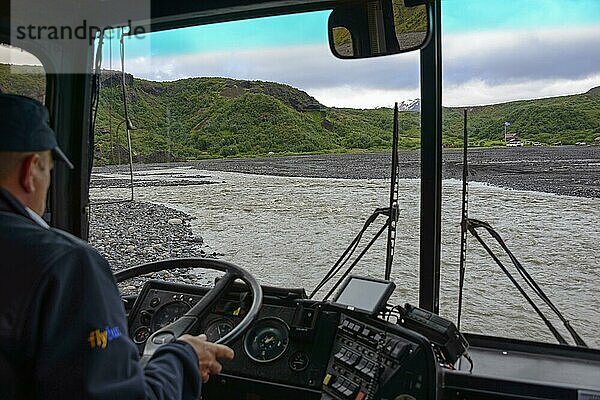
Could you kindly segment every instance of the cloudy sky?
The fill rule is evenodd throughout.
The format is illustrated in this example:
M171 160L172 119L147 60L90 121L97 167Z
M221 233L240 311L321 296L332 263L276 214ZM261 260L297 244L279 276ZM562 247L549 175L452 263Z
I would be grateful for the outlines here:
M143 39L133 38L127 40L125 68L136 76L152 80L172 80L197 76L222 76L231 78L282 82L304 90L326 105L365 108L391 105L395 102L419 97L419 52L364 60L338 60L328 50L326 28L329 11L304 14L217 24L150 34ZM600 0L527 0L519 1L493 0L442 0L444 105L455 106L497 103L512 100L580 93L600 84ZM114 39L112 63L107 51L104 60L104 67L118 69L118 41Z

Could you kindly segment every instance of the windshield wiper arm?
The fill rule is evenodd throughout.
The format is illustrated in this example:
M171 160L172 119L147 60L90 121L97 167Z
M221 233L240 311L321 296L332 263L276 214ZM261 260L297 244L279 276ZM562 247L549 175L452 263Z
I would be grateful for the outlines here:
M584 347L588 347L581 337L577 333L567 320L552 302L510 250L501 237L488 223L474 219L468 218L466 224L468 230L474 236L503 271L544 322L560 344L568 344L562 336L545 316L508 270L502 263L480 236L476 230L478 228L484 228L498 243L506 253L521 276L529 286L559 318L578 346Z
M379 215L389 215L389 208L377 208L365 222L362 228L350 244L321 281L309 295L309 299L312 299L316 293L334 277L343 267L348 261L358 246L364 233ZM342 280L351 270L371 246L371 242L356 259L342 277ZM382 234L378 233L375 238L375 240ZM339 284L339 282L337 283L332 290L336 288ZM382 229L388 226L387 222ZM325 299L330 295L328 294Z

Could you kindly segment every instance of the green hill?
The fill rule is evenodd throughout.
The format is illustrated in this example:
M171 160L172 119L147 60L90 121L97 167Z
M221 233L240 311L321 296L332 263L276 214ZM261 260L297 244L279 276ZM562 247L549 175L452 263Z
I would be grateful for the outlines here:
M126 76L126 82L130 117L136 129L132 133L133 147L140 160L157 161L170 154L181 159L192 158L265 155L271 153L295 153L340 152L358 150L380 150L389 148L391 143L392 113L390 109L363 110L330 108L324 106L306 93L290 86L271 82L234 80L227 78L193 78L170 82L153 82ZM125 161L120 79L120 75L106 72L102 79L102 87L96 129L97 157L102 162ZM419 144L419 116L415 113L401 114L403 133L403 148L417 148Z
M42 101L45 95L45 77L42 66L13 66L0 63L0 92L9 93L13 93L27 96Z
M237 80L226 78L192 78L169 82L154 82L126 75L126 83L130 118L135 128L131 132L135 157L137 161L153 162L179 159L276 154L383 150L391 147L392 110L385 108L363 110L325 107L307 93L287 85L270 82ZM503 145L504 131L503 122L511 122L509 133L517 133L522 141L550 144L561 140L564 145L581 141L591 143L600 133L600 88L595 88L584 94L514 102L471 108L469 120L469 138L473 146ZM95 135L97 161L101 163L125 162L127 158L119 73L106 71L101 78L101 93ZM43 75L9 74L9 66L0 64L0 90L41 98L44 86ZM462 142L462 108L443 108L443 138L445 147L459 147ZM414 149L420 146L420 120L418 112L401 112L400 118L401 149Z
M469 135L473 145L482 146L493 144L503 144L503 125L505 121L510 122L509 133L516 133L520 139L526 144L530 142L539 142L543 144L551 144L559 141L565 144L573 144L577 142L593 143L595 137L600 136L600 86L582 94L539 99L518 101L470 108L469 117ZM449 146L459 146L462 140L462 108L448 108L444 110L444 127L443 132L445 144Z

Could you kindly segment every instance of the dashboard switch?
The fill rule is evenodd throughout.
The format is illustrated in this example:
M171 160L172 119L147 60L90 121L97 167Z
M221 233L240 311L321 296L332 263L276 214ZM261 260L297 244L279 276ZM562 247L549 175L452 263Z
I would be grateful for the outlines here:
M339 379L335 380L331 387L336 390L340 391L341 387L344 382L343 378L340 377Z
M390 354L395 347L398 342L398 341L394 339L388 339L386 345L385 344L385 349L386 353Z
M348 364L352 366L356 365L360 359L361 357L360 355L356 353L352 353L349 359L349 360Z
M159 297L155 297L151 299L150 304L151 307L157 307L160 303L160 299Z
M363 358L360 362L356 367L356 371L357 370L362 372L367 365L367 360Z
M390 353L391 357L397 360L401 358L409 347L411 347L407 344L399 341Z
M142 325L149 325L151 321L152 317L153 314L149 311L147 310L142 310L140 314L140 321Z

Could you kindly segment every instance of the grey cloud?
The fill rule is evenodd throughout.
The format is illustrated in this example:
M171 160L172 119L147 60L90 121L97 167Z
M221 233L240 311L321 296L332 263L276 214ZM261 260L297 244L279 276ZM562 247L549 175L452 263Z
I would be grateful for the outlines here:
M535 80L580 79L600 73L600 35L586 37L576 41L565 41L558 38L544 38L534 37L529 40L525 40L512 47L501 46L496 43L490 43L488 48L475 47L469 52L469 43L463 43L464 48L460 57L456 57L444 64L444 80L452 84L460 84L475 79L481 80L491 85L502 84L508 82L523 82Z
M286 83L299 88L330 88L344 86L352 86L358 88L383 89L398 88L418 88L418 55L412 54L366 60L340 60L333 57L325 47L315 46L253 52L249 51L240 52L182 56L168 60L169 74L161 67L162 61L156 58L151 61L153 66L130 64L129 68L134 74L150 79L167 76L172 79L194 76L225 76L239 79L266 80Z
M359 89L390 90L408 90L418 88L419 65L417 52L401 55L363 60L340 60L333 57L325 46L300 46L290 48L188 55L165 59L153 58L151 67L146 63L129 64L133 73L150 79L176 79L193 76L225 76L240 79L278 81L300 88L328 88L351 87ZM588 29L565 36L557 32L545 32L529 35L525 33L495 33L448 36L444 43L444 84L457 86L473 80L479 80L491 86L509 83L563 79L576 80L600 73L600 29Z

